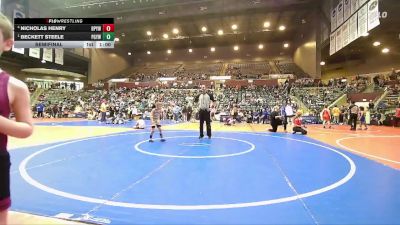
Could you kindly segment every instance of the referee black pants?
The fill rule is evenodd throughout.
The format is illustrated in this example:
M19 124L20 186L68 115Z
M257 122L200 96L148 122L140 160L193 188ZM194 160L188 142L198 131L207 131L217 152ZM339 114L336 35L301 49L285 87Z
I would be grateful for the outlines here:
M356 130L357 122L357 114L351 113L350 116L350 124L352 129L355 130Z
M303 134L303 135L307 134L307 131L301 127L293 127L293 132L295 133L299 132Z
M271 123L272 129L269 129L270 132L277 132L278 126L278 124L276 123Z
M204 122L206 122L207 136L210 137L211 137L211 132L210 115L210 111L206 110L201 110L199 111L200 127L200 137L204 137L203 126L204 126Z

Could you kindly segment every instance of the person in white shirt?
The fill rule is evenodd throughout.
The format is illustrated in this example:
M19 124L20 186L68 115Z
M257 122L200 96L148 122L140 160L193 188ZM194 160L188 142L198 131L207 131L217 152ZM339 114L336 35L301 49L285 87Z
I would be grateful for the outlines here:
M203 138L204 134L203 130L204 122L206 122L207 135L210 140L212 134L211 131L210 107L210 104L212 104L214 100L214 98L212 94L208 94L204 85L202 85L201 88L201 94L196 97L195 102L198 102L198 106L200 123L200 134L199 139Z
M290 124L292 123L292 117L294 117L294 112L292 107L288 102L285 107L285 114L287 118L284 119Z
M140 118L136 123L135 127L133 128L136 129L145 129L145 120L144 122L143 118Z
M138 115L138 111L135 105L131 108L132 119L136 119L134 118Z

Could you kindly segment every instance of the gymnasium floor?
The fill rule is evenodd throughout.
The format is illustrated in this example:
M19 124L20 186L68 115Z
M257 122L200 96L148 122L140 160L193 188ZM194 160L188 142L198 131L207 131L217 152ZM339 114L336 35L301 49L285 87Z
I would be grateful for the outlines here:
M229 127L213 122L213 139L198 140L197 123L176 124L165 122L165 142L147 143L149 130L132 130L131 125L101 125L96 122L76 120L72 121L50 120L37 122L34 135L26 140L11 139L9 145L12 158L12 185L13 211L99 224L400 224L400 147L400 129L372 126L369 130L352 132L345 126L338 126L333 129L324 129L320 126L309 126L309 135L303 136L280 132L273 135L264 131L270 126L245 124ZM66 224L59 221L49 223Z

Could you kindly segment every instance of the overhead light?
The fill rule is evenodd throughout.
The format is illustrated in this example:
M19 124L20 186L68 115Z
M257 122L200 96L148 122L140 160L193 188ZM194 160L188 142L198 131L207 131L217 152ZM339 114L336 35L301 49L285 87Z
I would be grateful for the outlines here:
M224 33L222 29L221 29L219 30L218 31L218 35L223 35L223 33Z
M288 43L284 43L283 47L286 48L290 47L289 46L289 44Z
M388 48L383 48L382 51L382 53L386 54L390 52L390 49Z
M363 34L360 36L365 37L369 36L369 33L367 33Z
M164 33L163 36L164 39L168 39L169 35L166 33Z
M174 28L172 32L174 33L172 34L178 34L179 32L180 31L176 28Z
M190 47L188 50L189 53L192 53L193 51Z
M278 29L281 31L283 31L287 28L283 25L282 25L278 27L280 28Z
M236 30L238 28L236 24L234 24L231 26L232 30Z
M43 59L42 61L41 59L41 63L45 63L47 62Z
M327 64L323 61L321 61L320 64L321 66L325 66L323 65Z
M376 47L381 45L382 44L378 41L376 41L373 43L374 44L372 45Z
M212 47L210 48L211 52L215 52L215 47Z
M258 47L259 49L263 49L264 48L263 44L259 44Z
M239 50L239 46L235 45L234 48L235 51L238 51Z
M168 49L167 52L169 54L173 53L172 52L172 50Z
M266 22L265 21L263 25L264 27L265 28L269 28L270 27L270 23L271 22L267 21Z
M147 51L147 54L150 55L151 53L151 51Z
M201 28L202 32L206 32L207 31L207 27L204 26Z
M117 42L119 42L121 40L117 37L115 37L114 41Z
M133 54L130 52L128 52L129 57L131 55Z
M152 34L152 32L150 31L148 31L146 32L147 36L151 36Z

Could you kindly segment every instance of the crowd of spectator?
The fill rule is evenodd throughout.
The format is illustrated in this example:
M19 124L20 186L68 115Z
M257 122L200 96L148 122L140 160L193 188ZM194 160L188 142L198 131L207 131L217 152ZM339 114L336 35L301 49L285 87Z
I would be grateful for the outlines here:
M57 118L66 117L81 117L96 120L100 119L101 105L102 103L106 104L107 112L107 123L122 123L139 117L148 118L153 104L157 101L161 101L164 105L163 119L173 120L177 122L182 121L189 121L197 118L197 111L194 99L200 92L196 89L179 89L171 88L167 89L151 88L137 88L133 89L123 88L104 90L75 91L54 89L46 92L41 96L38 103L34 107L37 117ZM212 109L213 119L217 120L222 115L231 115L233 108L237 111L236 121L258 122L256 123L266 122L266 117L263 122L262 118L270 112L271 108L276 105L284 106L289 103L295 110L298 106L290 99L284 85L276 87L257 87L253 86L239 89L233 88L223 88L214 93L216 101Z
M194 99L199 93L195 85L191 85L187 82L178 82L171 84L162 84L155 88L112 88L108 90L76 90L68 85L60 89L63 85L61 81L58 86L54 85L40 96L37 104L32 107L38 117L81 117L96 120L100 119L101 105L105 103L107 112L107 123L123 123L129 120L139 118L148 118L153 104L157 101L161 101L164 105L163 119L167 119L175 121L190 121L197 118L197 111ZM386 83L388 78L382 79L379 75L372 79L361 76L350 78L342 78L332 79L323 84L320 80L306 78L295 80L288 80L282 84L275 87L259 86L252 85L240 88L233 88L223 87L215 89L214 95L216 100L211 112L213 119L220 120L221 116L234 118L236 122L266 123L273 107L278 105L281 109L290 106L295 113L300 108L296 101L300 100L310 111L309 115L318 116L324 106L330 105L342 95L353 91L360 92L377 79L379 84ZM381 121L385 116L385 109L392 106L396 108L399 104L400 98L398 80L397 83L386 87L390 96L399 96L392 102L385 101L376 107L374 105L367 110L371 121L376 120ZM330 108L333 122L338 123L346 123L347 113L346 105L338 107ZM390 75L389 80L399 79L398 73ZM186 79L182 69L182 79Z

